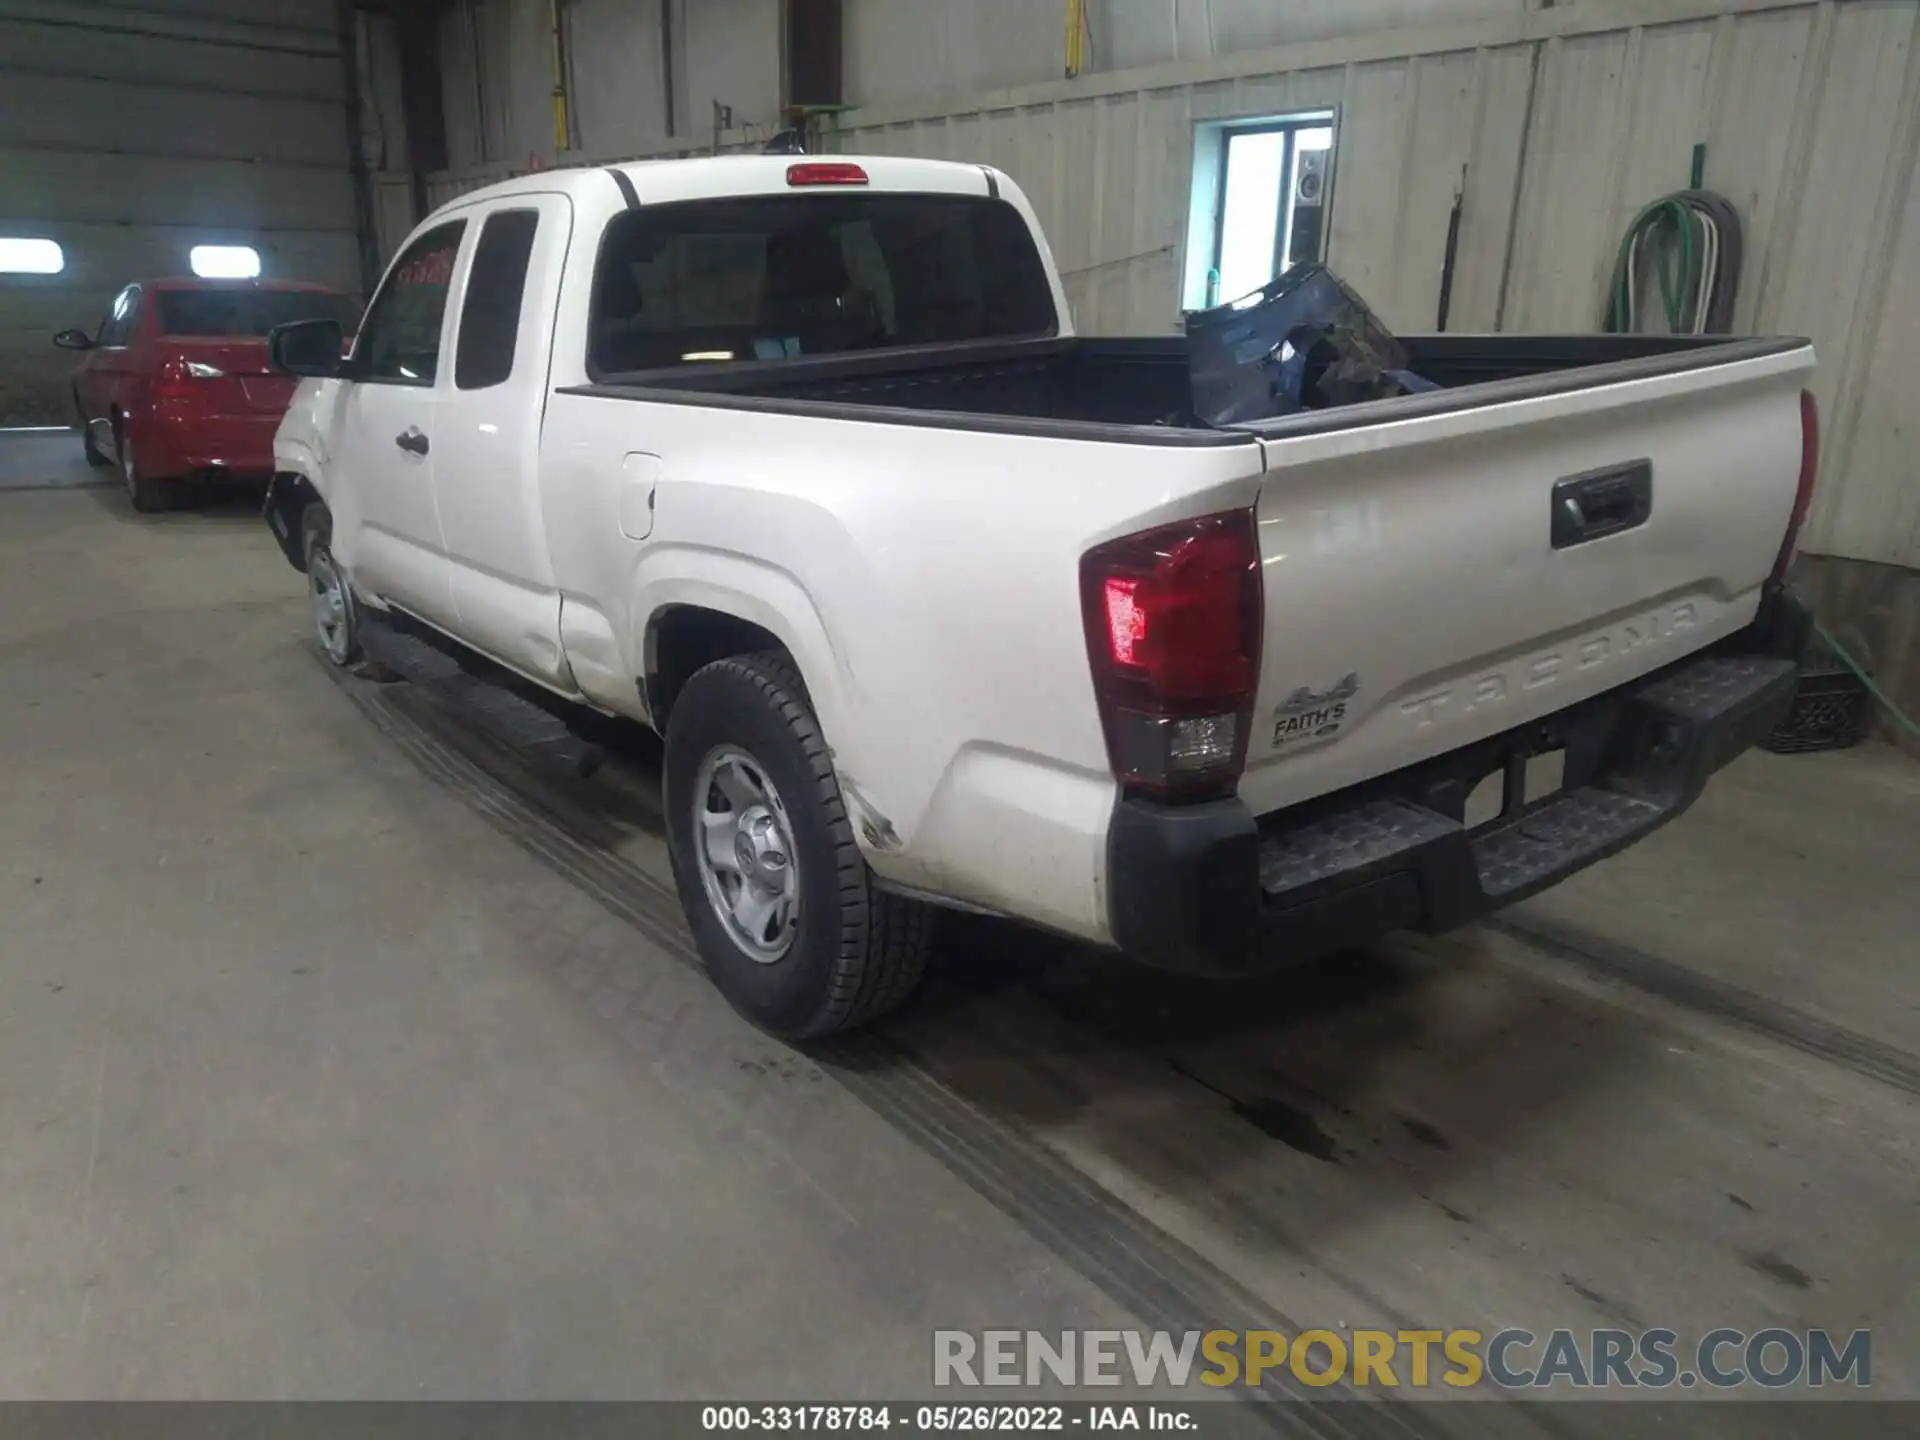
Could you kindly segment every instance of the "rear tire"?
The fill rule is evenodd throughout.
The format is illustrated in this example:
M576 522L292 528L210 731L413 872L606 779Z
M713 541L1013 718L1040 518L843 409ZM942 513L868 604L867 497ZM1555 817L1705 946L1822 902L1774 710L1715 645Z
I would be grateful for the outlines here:
M80 429L84 455L88 464L95 468L107 468L115 463L113 458L108 456L95 445L92 429L76 392L74 399L74 406Z
M331 515L318 503L310 505L301 516L302 542L316 635L328 660L336 666L346 667L361 659L360 631L357 605L350 584L331 553Z
M830 756L793 661L778 651L724 658L701 669L687 682L674 704L666 735L665 784L669 847L680 897L707 972L728 1002L755 1025L791 1042L819 1039L874 1020L903 1004L924 974L932 944L931 907L879 890L859 850ZM741 922L740 896L749 876L781 873L792 866L792 911L775 911L757 936ZM756 848L775 863L771 872L751 857ZM722 780L718 766L748 779ZM756 800L744 809L735 803L736 793Z
M140 466L132 439L122 427L116 434L117 458L123 482L133 509L142 514L158 513L170 508L174 497L172 487L145 475Z

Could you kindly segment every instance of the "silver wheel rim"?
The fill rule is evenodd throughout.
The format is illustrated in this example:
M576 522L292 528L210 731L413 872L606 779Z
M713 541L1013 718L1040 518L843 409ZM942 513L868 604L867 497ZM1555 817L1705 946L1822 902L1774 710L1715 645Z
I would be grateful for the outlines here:
M695 858L708 901L744 954L760 964L773 964L792 948L800 918L800 878L788 811L762 765L743 750L723 745L708 753L697 771L691 799Z
M344 581L326 548L316 548L310 559L309 576L312 609L318 635L329 656L336 661L345 662L350 641L349 620L349 602Z
M129 498L137 498L138 488L136 469L131 442L123 438L119 446L120 463L123 474L123 479Z

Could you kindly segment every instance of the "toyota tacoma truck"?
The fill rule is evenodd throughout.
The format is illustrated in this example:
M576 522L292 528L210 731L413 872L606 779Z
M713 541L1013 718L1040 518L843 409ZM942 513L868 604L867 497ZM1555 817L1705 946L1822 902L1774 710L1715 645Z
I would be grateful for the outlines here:
M1629 336L1402 336L1427 392L1219 427L1194 420L1182 338L1078 338L1047 243L1019 186L993 168L901 158L747 156L544 172L463 195L425 219L393 259L344 360L340 326L320 319L278 329L272 353L302 381L279 433L267 517L288 559L308 576L319 643L342 666L399 638L452 667L660 732L672 870L699 953L728 1000L770 1032L804 1040L874 1018L904 999L922 972L939 906L993 912L1189 974L1236 977L1410 927L1444 930L1521 899L1645 835L1690 805L1713 772L1772 728L1791 699L1808 618L1783 584L1817 468L1811 349L1804 340ZM1482 780L1501 789L1497 815L1469 814Z

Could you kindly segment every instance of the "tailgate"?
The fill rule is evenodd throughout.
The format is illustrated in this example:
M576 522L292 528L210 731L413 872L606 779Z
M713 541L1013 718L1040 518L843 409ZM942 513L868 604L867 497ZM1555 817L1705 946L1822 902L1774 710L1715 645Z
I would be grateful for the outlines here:
M1671 357L1478 386L1257 426L1268 465L1257 508L1265 602L1262 672L1241 796L1258 815L1371 778L1530 722L1639 677L1749 624L1789 523L1801 461L1800 393L1814 365L1805 343L1742 342Z

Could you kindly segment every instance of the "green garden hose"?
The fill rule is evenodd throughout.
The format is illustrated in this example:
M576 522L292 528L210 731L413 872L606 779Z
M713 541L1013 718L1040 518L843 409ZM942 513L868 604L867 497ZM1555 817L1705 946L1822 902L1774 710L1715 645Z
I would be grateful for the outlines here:
M1816 620L1813 627L1820 639L1862 683L1869 693L1907 734L1920 738L1920 726L1904 713L1896 703L1882 691L1873 679L1843 646Z
M1661 198L1644 208L1629 226L1618 251L1608 291L1603 327L1611 333L1634 333L1646 329L1642 298L1647 272L1651 271L1667 333L1701 335L1731 333L1743 251L1742 229L1737 214L1724 198L1705 190L1687 190Z

